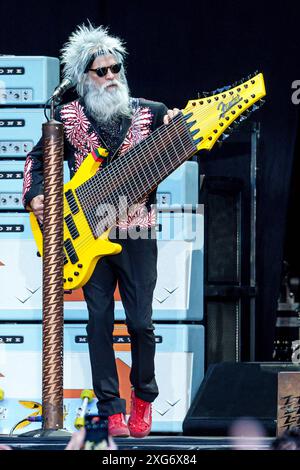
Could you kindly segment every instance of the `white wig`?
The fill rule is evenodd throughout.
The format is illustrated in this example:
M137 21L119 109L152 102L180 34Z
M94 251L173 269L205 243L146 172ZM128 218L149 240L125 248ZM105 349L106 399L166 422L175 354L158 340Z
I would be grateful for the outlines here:
M82 96L87 69L98 55L114 55L118 63L122 63L127 52L124 45L123 41L117 37L108 35L108 28L101 26L95 28L89 23L87 26L83 24L77 27L61 50L61 62L64 66L63 76L72 81L73 85L76 85L78 93ZM121 79L126 80L123 68L121 70Z

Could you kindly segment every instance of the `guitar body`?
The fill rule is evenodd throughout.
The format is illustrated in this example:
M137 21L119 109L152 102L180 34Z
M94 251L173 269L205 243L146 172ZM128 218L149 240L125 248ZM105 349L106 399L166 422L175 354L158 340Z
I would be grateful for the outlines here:
M121 252L121 245L112 242L108 239L109 235L109 230L103 233L99 238L95 239L87 222L75 193L75 189L96 173L100 167L103 159L92 152L85 159L71 180L64 185L64 218L71 216L79 234L75 239L65 221L64 223L64 241L71 240L73 246L78 260L72 262L70 258L66 257L68 261L64 266L64 290L76 289L84 285L90 278L97 262L102 256L117 254ZM43 255L43 236L41 228L33 212L30 212L30 221L32 232L40 254ZM67 190L71 190L79 209L77 213L73 214L66 197ZM104 149L99 148L96 152L105 157L107 153Z

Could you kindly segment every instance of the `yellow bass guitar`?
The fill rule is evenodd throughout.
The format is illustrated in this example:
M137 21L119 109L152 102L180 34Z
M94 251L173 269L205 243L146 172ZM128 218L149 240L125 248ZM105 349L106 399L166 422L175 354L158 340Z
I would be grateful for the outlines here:
M64 185L64 286L66 290L79 288L88 281L98 260L105 255L119 254L121 246L108 240L110 228L114 225L115 215L113 208L120 208L120 202L126 195L126 208L141 200L153 190L164 179L184 162L201 149L211 149L216 142L224 139L237 124L262 104L262 99L266 94L263 76L260 72L232 86L216 90L209 96L189 101L186 106L169 124L160 127L145 139L128 151L123 157L112 162L106 167L98 171L107 154L106 149L100 148L88 154L73 178ZM43 242L41 228L32 212L30 218L33 234L40 253L42 254ZM121 214L123 207L121 202Z

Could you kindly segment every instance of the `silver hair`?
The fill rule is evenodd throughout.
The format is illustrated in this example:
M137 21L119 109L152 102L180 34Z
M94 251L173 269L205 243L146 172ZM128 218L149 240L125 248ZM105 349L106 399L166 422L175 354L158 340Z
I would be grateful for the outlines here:
M70 79L76 88L79 95L83 97L84 91L84 86L87 76L85 69L91 60L99 55L107 55L111 54L115 57L117 62L124 64L124 57L127 53L126 49L123 42L120 38L109 35L107 27L101 26L95 28L89 23L88 25L82 24L71 34L68 40L61 50L61 62L64 66L63 73L64 78ZM127 83L123 66L120 72L120 79L125 83Z

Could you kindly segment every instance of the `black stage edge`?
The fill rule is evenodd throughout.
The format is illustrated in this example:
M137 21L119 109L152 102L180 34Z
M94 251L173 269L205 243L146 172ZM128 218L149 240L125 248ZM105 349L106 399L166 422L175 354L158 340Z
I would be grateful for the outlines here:
M133 451L137 450L146 451L154 450L159 451L187 451L198 450L202 451L211 450L234 450L238 448L242 450L268 450L273 442L274 438L240 438L236 439L225 437L203 437L181 436L150 436L144 439L124 438L116 438L115 442L119 450L124 451ZM70 438L63 437L47 438L43 437L39 438L30 437L12 436L0 435L0 445L8 445L12 447L16 450L43 450L47 451L51 450L55 451L60 450L64 450Z

